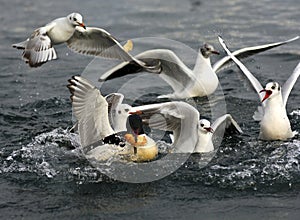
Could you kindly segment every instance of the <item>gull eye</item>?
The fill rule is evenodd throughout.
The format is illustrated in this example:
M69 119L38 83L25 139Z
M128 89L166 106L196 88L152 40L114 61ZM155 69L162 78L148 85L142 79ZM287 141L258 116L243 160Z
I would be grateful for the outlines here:
M204 126L203 122L202 124L200 124L201 127L205 127Z
M275 88L275 86L272 86L271 89L274 90Z
M77 20L74 16L73 21L77 21Z

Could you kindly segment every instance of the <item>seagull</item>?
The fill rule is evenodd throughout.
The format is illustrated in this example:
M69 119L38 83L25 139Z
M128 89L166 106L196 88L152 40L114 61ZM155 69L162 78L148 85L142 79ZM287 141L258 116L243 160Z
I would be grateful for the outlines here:
M242 129L240 127L230 114L226 114L216 119L212 124L206 119L201 119L199 122L199 130L198 132L199 136L199 140L194 151L194 153L199 153L210 152L214 150L215 149L213 144L214 134L218 134L218 130L223 131L225 130L223 129L227 129L230 127L235 131L241 134L243 133Z
M116 155L130 155L133 147L130 143L126 142L124 138L120 135L120 131L126 131L127 118L130 114L130 106L126 104L121 103L124 97L117 94L111 94L105 98L101 95L100 91L87 80L78 76L74 76L69 82L68 87L71 93L71 97L74 115L77 120L77 126L80 138L81 145L85 154L88 159L94 159L98 161L104 161ZM142 153L137 152L137 157L133 151L134 161L148 161L155 158L157 154L157 147L155 141L143 133L143 130L136 131L136 126L139 126L134 116L128 118L130 127L130 128L135 131L138 139L140 134L142 136L141 141L137 140L138 147L144 150ZM147 152L146 156L143 152ZM148 156L152 154L152 158Z
M144 123L148 124L150 128L173 132L173 153L200 153L209 152L214 150L213 141L213 135L217 130L224 129L232 125L234 129L240 133L243 133L242 130L230 114L226 114L216 119L212 126L209 121L205 119L199 120L200 115L197 109L187 103L180 101L173 101L175 102L170 102L146 105L142 106L134 107L131 109L142 118Z
M56 51L53 46L62 43L66 43L69 48L76 52L86 55L100 56L102 57L118 59L125 61L129 61L136 60L128 53L132 48L132 43L130 40L123 46L109 33L104 29L93 27L86 27L83 21L82 15L78 13L70 13L68 16L56 19L46 25L35 30L27 40L12 45L12 47L23 50L23 58L30 67L37 67L51 60L57 59ZM137 61L140 65L144 66L142 62Z
M290 122L288 118L286 110L286 106L288 99L290 93L300 74L300 61L294 70L292 74L284 84L282 88L278 82L270 82L266 84L264 89L261 84L243 64L230 52L223 39L219 35L219 41L226 52L236 64L243 73L248 79L252 85L254 89L258 95L261 101L262 106L260 106L254 116L254 120L260 120L260 128L259 139L266 140L286 140L293 137L298 132L293 132L291 128Z
M145 68L134 61L125 61L114 67L102 75L99 79L100 82L126 75L145 71L157 74L171 86L175 93L157 96L159 98L182 99L192 97L199 97L211 95L217 88L219 84L219 81L216 73L224 67L230 60L230 56L225 56L213 65L211 65L210 57L214 54L219 54L212 45L205 43L199 50L195 65L193 69L188 68L182 61L173 51L166 49L154 49L145 51L135 56L136 59L146 64L143 66L151 66L152 68ZM247 57L254 54L268 50L275 47L289 43L299 38L298 36L289 40L268 44L243 48L236 51L233 54L239 57Z
M150 126L150 128L173 132L174 138L173 144L175 153L207 152L213 150L212 139L212 132L217 130L226 124L226 128L231 124L235 127L238 132L242 133L241 129L229 113L217 119L212 125L205 119L199 120L200 115L197 109L187 103L180 101L153 104L131 107L130 105L122 103L124 96L117 93L110 94L103 98L99 90L83 77L75 76L69 80L68 87L71 93L73 112L78 122L78 129L82 146L85 152L92 157L103 160L103 158L109 158L117 153L123 152L128 152L121 139L117 133L123 131L128 131L128 123L134 135L138 135L142 134L146 138L149 145L154 145L155 141L145 134L139 118L146 124ZM103 145L91 149L100 139ZM114 129L116 126L118 130Z

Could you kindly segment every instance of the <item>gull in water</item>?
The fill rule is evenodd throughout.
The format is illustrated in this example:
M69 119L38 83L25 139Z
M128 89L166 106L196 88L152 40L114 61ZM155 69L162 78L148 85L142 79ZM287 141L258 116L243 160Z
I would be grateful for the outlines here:
M291 129L290 122L288 118L286 110L286 106L288 99L290 93L299 76L300 72L300 63L297 65L292 74L284 84L282 88L278 82L270 82L266 84L264 89L261 84L243 64L230 52L223 39L219 36L219 41L226 52L232 59L243 73L248 79L257 93L261 101L262 106L259 106L258 111L254 115L254 119L260 121L260 128L259 139L266 140L285 140L293 137L298 132L293 132Z
M145 64L144 66L151 66L152 68L145 68L135 61L125 61L114 67L102 75L99 79L99 81L104 81L126 75L145 71L157 74L171 86L175 93L160 96L157 98L172 98L179 99L193 97L198 97L207 96L213 93L217 88L219 84L219 81L216 73L226 65L231 60L229 56L225 56L213 65L211 65L210 56L213 54L220 54L210 44L205 43L200 49L193 69L188 68L182 61L173 51L166 49L157 49L145 51L135 56L136 59ZM296 37L286 41L244 48L238 50L233 53L235 55L243 58L293 41L300 37Z
M230 114L226 114L216 119L212 125L208 120L204 119L199 120L200 114L195 108L187 103L179 101L173 101L175 102L170 102L133 107L132 110L142 118L144 123L148 124L150 128L173 132L172 144L174 148L173 153L200 153L214 151L213 140L213 136L218 129L217 135L221 129L227 128L231 125L236 132L242 133L242 130Z
M129 116L130 105L120 103L124 97L117 94L112 94L106 97L106 98L102 96L99 90L88 81L82 77L74 76L70 81L68 87L71 93L71 97L74 115L77 120L77 128L79 133L81 145L85 154L88 159L94 159L98 161L105 161L116 155L132 155L131 160L138 161L148 161L154 159L158 153L157 146L154 140L147 136L144 132L138 120L132 114L130 118ZM126 125L128 117L131 131L134 132L136 140L135 139L132 143L130 134L126 134L124 139L118 131L127 131Z
M209 121L205 119L201 119L199 122L199 132L198 130L199 136L199 140L194 151L195 153L210 152L214 150L213 139L214 139L214 135L219 133L217 131L221 129L227 129L230 127L239 133L243 133L242 129L240 127L230 114L226 114L218 118L211 124L210 121Z
M56 19L46 25L35 30L28 39L22 42L11 45L15 48L23 50L23 58L30 67L37 67L51 60L57 59L56 51L53 46L62 43L66 43L69 48L76 52L87 55L100 56L102 57L119 59L125 61L136 60L127 52L132 49L132 43L130 40L123 46L109 33L103 29L94 27L86 27L83 22L83 17L78 13L70 13L68 16ZM142 62L136 61L139 63L143 66Z
M123 95L116 93L110 94L105 98L101 95L100 91L84 78L75 75L70 81L68 87L72 94L71 97L74 114L78 121L78 129L82 145L86 153L92 157L99 159L108 158L117 153L126 151L118 145L123 144L117 132L128 131L127 120L128 117L138 115L150 128L173 132L174 139L172 144L174 148L173 153L207 152L213 150L212 139L212 132L218 130L224 126L228 127L231 123L238 132L242 133L240 128L231 116L227 114L219 118L211 125L207 120L203 119L199 121L200 114L194 107L187 103L179 101L170 102L131 107L130 105L122 103ZM90 149L94 144L99 142L110 143L109 147L106 145L98 146L94 149ZM145 135L150 146L155 144L154 140ZM136 130L135 125L131 125L132 131ZM139 126L141 125L135 120L131 120Z

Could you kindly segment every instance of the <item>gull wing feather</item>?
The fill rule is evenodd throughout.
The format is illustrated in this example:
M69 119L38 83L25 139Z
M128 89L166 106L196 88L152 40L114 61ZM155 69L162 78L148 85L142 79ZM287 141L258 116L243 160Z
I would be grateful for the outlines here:
M300 74L300 61L294 70L292 74L284 84L282 88L282 93L284 106L286 106L289 95Z
M76 28L74 33L72 37L67 41L67 46L76 52L87 55L99 56L107 58L111 58L118 59L125 61L131 61L132 57L116 39L109 33L105 30L100 28L92 27L87 27L86 30L80 28Z
M220 43L226 52L236 64L239 68L244 74L248 79L252 85L254 89L257 93L260 98L261 101L263 97L263 96L260 92L263 88L259 81L255 78L249 70L245 67L243 63L238 60L229 50L223 39L219 36L218 38ZM264 106L265 104L263 101L262 105Z
M176 152L193 152L198 140L198 123L200 115L196 109L190 105L184 102L168 102L166 103L154 104L136 107L133 107L132 111L138 111L142 112L141 116L144 122L149 124L150 128L158 129L166 131L173 131L174 137L174 146Z
M233 128L240 133L243 133L242 129L240 127L230 114L226 114L218 118L213 122L212 127L214 131L216 131L220 129L225 129L232 125Z
M103 81L124 76L125 75L137 73L144 71L152 72L153 73L157 73L171 86L174 91L182 90L194 79L191 71L179 58L173 51L166 49L155 49L142 52L135 57L137 60L141 61L146 64L146 66L156 66L156 72L149 68L145 68L135 62L124 62L114 67L110 70L105 73L100 77L99 81Z
M81 144L84 147L94 143L99 140L114 133L114 131L111 127L109 123L108 114L108 104L104 97L101 95L100 91L89 82L81 77L75 75L69 82L68 88L72 94L71 97L73 109L73 112L78 122L78 126Z
M247 58L248 57L271 49L294 41L300 38L297 36L293 38L285 41L283 41L267 44L249 47L244 48L237 50L231 53L239 59ZM228 55L219 60L214 64L213 65L213 70L217 73L228 65L230 65L231 58Z

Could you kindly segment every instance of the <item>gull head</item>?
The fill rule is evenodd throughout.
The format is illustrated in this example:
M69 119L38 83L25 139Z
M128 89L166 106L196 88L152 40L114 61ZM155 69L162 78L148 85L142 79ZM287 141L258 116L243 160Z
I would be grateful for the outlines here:
M281 87L280 87L279 83L275 82L269 82L265 87L265 89L261 90L260 93L263 92L265 92L265 95L263 99L262 100L263 103L266 99L270 99L280 94Z
M74 27L79 26L85 29L86 29L86 26L84 25L83 18L81 14L77 13L73 12L75 13L72 13L67 16L68 20Z
M219 55L219 52L215 50L213 46L207 43L205 43L200 49L200 51L203 56L203 57L208 58L211 56L209 55L215 54Z
M206 133L213 133L213 128L212 130L211 124L208 120L204 119L201 119L199 122L199 127L201 132Z
M143 129L143 125L142 118L137 114L130 114L128 117L128 123L127 127L129 127L129 131L131 130L134 134L135 135L140 135L145 133Z

